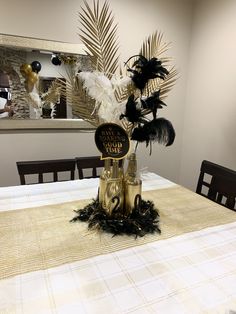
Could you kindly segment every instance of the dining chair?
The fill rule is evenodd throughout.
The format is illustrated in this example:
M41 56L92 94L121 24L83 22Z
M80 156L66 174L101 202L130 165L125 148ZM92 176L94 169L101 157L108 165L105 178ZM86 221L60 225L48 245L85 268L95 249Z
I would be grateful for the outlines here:
M236 196L236 171L230 169L203 159L200 171L196 192L197 193L206 197L230 209L235 210ZM205 178L208 174L210 177L207 182ZM204 190L209 189L204 192Z
M104 166L104 160L102 160L101 161L100 156L91 156L87 157L76 157L76 163L78 171L79 179L90 178L94 178L99 177L98 170L99 168L103 168ZM91 175L85 175L84 172L85 169L89 169L93 172L92 173Z
M75 165L76 167L75 159L60 159L56 160L50 160L28 161L22 161L16 162L17 167L20 178L20 182L22 186L26 184L26 175L38 174L38 181L35 183L40 183L53 182L70 180L74 180L75 176ZM53 175L53 181L45 181L44 178L44 174L48 174L46 173L52 173ZM69 179L65 179L63 176L63 180L58 177L59 171L60 173L64 172L68 174L69 171Z

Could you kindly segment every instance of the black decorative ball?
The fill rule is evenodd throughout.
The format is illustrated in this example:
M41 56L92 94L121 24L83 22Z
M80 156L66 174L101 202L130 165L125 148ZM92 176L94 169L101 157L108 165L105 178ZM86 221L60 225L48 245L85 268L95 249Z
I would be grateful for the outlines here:
M61 65L61 61L58 56L54 55L53 55L51 59L52 64L57 66L60 65Z
M41 69L41 63L38 61L34 61L31 63L32 71L38 73L39 73Z

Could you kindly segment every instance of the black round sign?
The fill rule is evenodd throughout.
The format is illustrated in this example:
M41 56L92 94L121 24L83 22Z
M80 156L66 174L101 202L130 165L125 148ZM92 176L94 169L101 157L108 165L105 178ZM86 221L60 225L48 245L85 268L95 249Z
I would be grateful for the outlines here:
M102 154L102 159L106 159L110 158L115 159L120 159L124 158L127 154L129 150L130 144L128 136L126 132L123 128L116 124L112 123L104 123L97 128L95 134L95 142L98 149Z

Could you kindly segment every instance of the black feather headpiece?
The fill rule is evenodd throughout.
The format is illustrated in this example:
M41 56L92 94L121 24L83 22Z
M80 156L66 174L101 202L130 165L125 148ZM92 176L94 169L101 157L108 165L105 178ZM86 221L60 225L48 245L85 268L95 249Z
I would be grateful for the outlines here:
M135 55L131 57L130 57L126 63L125 62L125 66L129 60L134 57L140 57L133 63L132 68L128 67L128 71L132 73L132 77L131 77L135 85L141 92L142 93L148 81L151 79L159 78L164 79L169 73L167 69L162 66L162 62L158 59L154 57L149 60L143 56L141 55Z
M131 138L132 140L136 140L138 142L146 142L147 147L152 142L153 142L157 141L158 143L163 144L166 146L169 146L173 144L175 137L175 131L170 121L165 119L166 118L158 118L146 123L142 126L141 126L134 128Z

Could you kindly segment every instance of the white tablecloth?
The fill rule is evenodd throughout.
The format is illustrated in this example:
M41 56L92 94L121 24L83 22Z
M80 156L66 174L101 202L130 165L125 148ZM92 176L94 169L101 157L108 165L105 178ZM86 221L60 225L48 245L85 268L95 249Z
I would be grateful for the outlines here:
M138 314L153 313L167 314L188 313L233 313L236 309L236 222L226 225L213 227L172 238L103 255L45 270L28 273L0 280L0 313L18 313L67 314L97 313L101 314L112 313L134 313ZM98 179L81 180L28 186L0 188L0 210L17 210L17 209L64 202L94 197L97 191ZM170 187L173 183L154 174L148 173L143 176L143 190L147 190Z
M96 196L99 184L99 178L94 179L89 179L49 183L30 185L7 187L0 188L0 211L8 209L9 210L13 210L23 208L35 207L73 201L80 199L88 199ZM174 186L174 183L162 177L150 172L142 173L142 191L152 190Z

